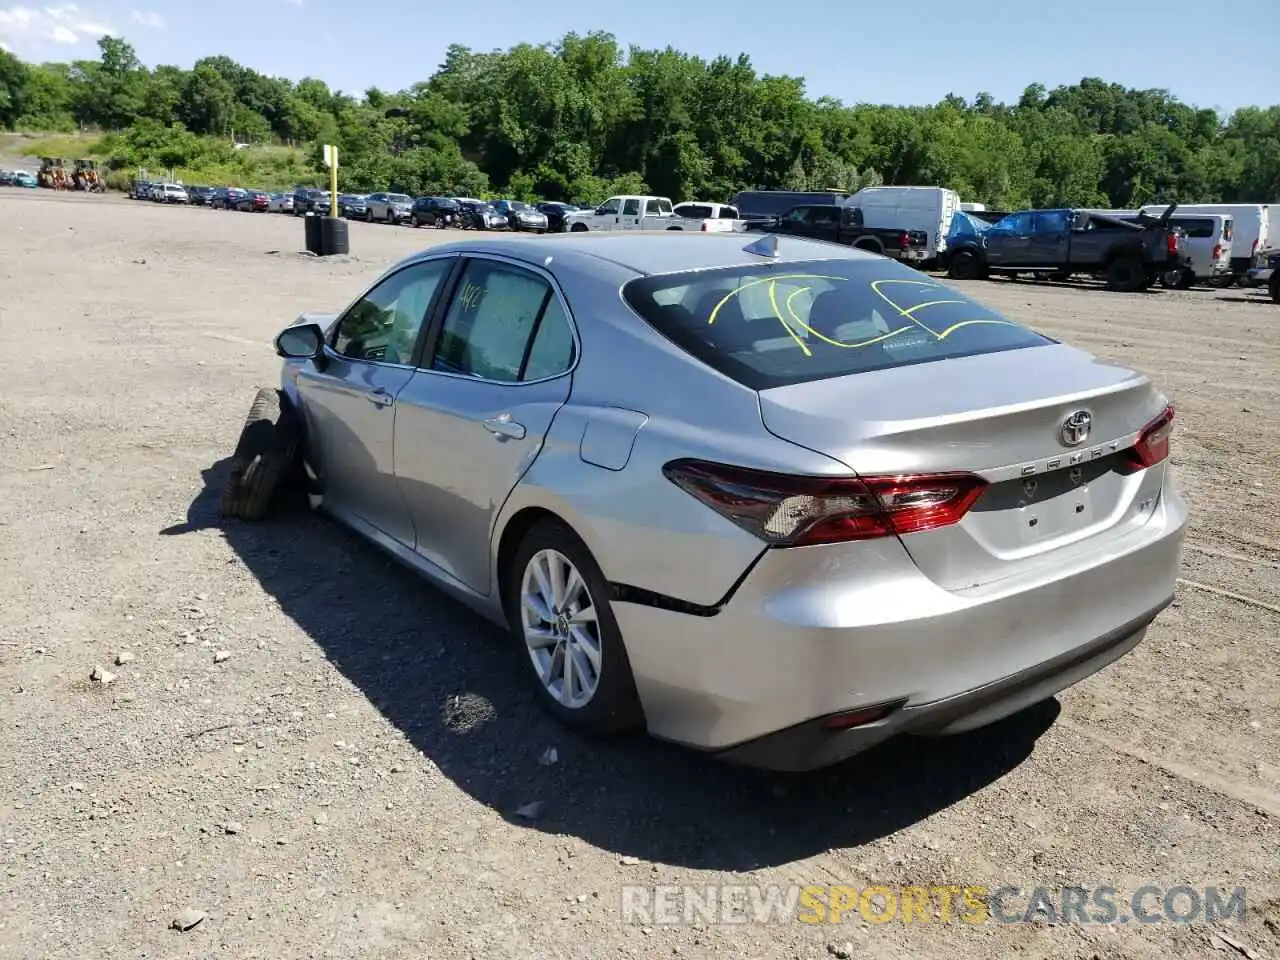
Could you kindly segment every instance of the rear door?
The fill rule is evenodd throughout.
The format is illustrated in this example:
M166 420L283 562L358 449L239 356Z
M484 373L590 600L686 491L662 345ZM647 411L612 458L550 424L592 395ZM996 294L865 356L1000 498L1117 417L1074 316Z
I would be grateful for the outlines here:
M622 203L618 225L620 230L641 230L641 197L627 197Z
M490 544L494 521L505 500L536 457L554 416L568 398L577 345L566 304L548 273L530 266L487 255L468 258L421 367L399 396L395 430L395 471L417 533L415 548L420 555L480 594L490 593Z

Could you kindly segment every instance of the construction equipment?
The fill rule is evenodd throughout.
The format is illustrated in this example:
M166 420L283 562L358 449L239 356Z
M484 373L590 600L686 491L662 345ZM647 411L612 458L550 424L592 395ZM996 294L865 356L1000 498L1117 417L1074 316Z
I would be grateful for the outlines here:
M65 190L73 188L72 178L62 158L42 157L40 169L37 178L39 185L45 188L57 190Z
M105 192L105 180L95 160L84 158L76 161L73 182L76 189L91 192Z

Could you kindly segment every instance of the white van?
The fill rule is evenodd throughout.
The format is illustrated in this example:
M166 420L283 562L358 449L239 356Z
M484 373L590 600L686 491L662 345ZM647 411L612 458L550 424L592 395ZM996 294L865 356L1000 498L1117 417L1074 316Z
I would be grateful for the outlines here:
M946 240L954 215L961 207L959 194L947 188L919 186L880 186L864 188L841 202L842 206L855 207L861 209L864 226L875 228L891 228L923 231L926 235L926 263L935 260L946 248Z
M1270 211L1268 205L1258 204L1187 204L1176 207L1175 216L1182 217L1205 214L1217 214L1229 216L1233 219L1233 235L1230 258L1231 276L1241 278L1253 264L1257 252L1267 248L1269 242L1276 242L1269 237ZM1167 205L1148 205L1141 208L1144 213L1159 216Z

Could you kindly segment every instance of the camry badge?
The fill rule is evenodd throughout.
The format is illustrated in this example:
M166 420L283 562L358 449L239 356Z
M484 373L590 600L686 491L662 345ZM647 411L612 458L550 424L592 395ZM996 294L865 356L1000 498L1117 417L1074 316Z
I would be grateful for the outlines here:
M1066 446L1073 447L1082 444L1088 437L1091 429L1092 421L1091 414L1086 410L1077 410L1068 415L1063 422L1060 429L1060 436L1062 441Z

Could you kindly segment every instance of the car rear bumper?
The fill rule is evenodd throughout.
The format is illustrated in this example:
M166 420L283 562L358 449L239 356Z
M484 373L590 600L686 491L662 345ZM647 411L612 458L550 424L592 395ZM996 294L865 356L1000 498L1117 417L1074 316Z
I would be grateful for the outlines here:
M991 723L1076 683L1138 645L1148 624L1173 597L1187 521L1186 506L1169 480L1147 523L1027 584L994 584L964 592L945 591L922 574L897 541L868 541L844 546L766 551L725 606L706 617L630 602L614 604L651 734L738 760L781 769L804 769L832 763L904 731L954 733ZM896 709L877 722L840 731L823 729L824 718L891 702Z

